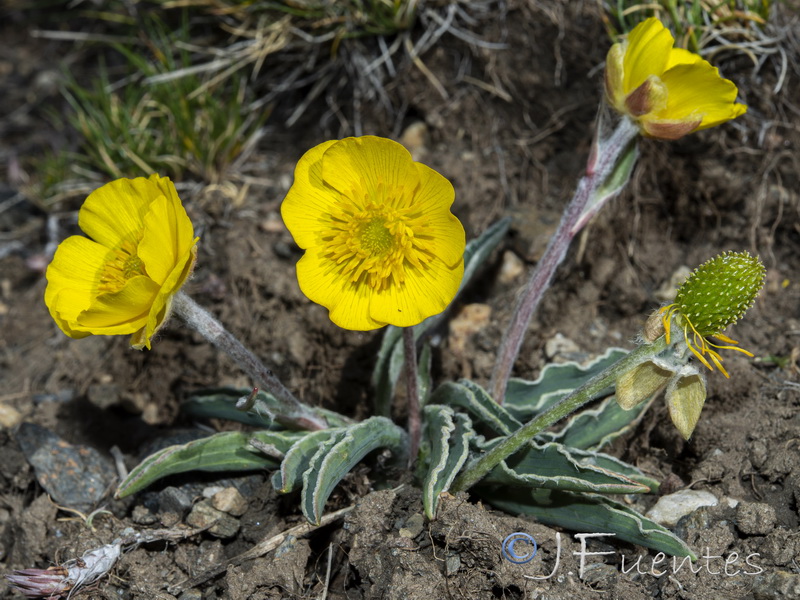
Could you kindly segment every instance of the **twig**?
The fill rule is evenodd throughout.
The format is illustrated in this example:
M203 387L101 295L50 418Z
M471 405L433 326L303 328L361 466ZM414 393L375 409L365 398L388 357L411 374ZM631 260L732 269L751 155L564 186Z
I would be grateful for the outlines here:
M304 537L320 528L330 524L342 518L354 509L355 504L323 516L319 525L313 525L309 523L303 523L270 538L261 541L249 550L234 557L225 563L220 564L196 576L169 587L169 593L177 596L185 590L193 588L222 573L230 566L237 566L247 561L256 559L276 549L290 536L296 538Z

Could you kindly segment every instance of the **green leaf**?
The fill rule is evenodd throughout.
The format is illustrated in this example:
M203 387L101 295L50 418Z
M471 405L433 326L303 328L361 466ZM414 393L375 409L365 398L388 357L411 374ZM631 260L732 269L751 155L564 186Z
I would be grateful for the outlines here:
M372 376L372 383L375 389L376 415L389 416L391 411L391 402L397 382L403 367L403 346L401 329L390 325L386 328ZM511 218L505 218L493 224L477 238L466 244L464 255L464 274L457 295L470 283L475 275L504 237L511 223ZM441 313L430 317L414 327L414 339L417 340L440 324L446 316L447 310Z
M441 385L434 393L431 398L431 402L460 407L468 411L475 421L488 427L498 435L509 435L521 427L521 423L512 416L504 407L499 405L490 397L488 393L475 383L462 378L458 383L448 382Z
M435 517L439 496L443 492L447 491L466 460L469 452L469 442L475 435L469 418L465 415L454 412L452 408L441 405L430 405L425 407L425 436L430 449L430 455L423 483L423 504L427 518L431 519Z
M344 436L344 430L339 428L312 432L297 440L286 453L279 469L273 474L272 483L274 489L280 493L288 493L301 487L303 475L308 468L311 461L323 444L327 444L329 440L333 439L337 440Z
M593 408L588 408L574 414L560 431L556 433L545 432L536 439L545 439L562 444L569 447L587 450L598 450L604 447L620 436L626 434L636 426L652 402L654 396L630 410L624 410L617 404L615 396L610 396Z
M185 414L197 418L218 418L242 423L256 427L268 428L275 425L268 413L258 413L254 410L248 411L243 411L236 408L236 402L243 396L248 396L252 390L226 387L202 389L195 392L181 405L181 409ZM260 390L256 398L264 400L267 394Z
M522 453L502 461L484 480L485 482L519 487L553 489L581 492L608 493L621 494L650 492L652 487L657 487L657 482L634 467L609 455L566 447L556 443L535 444L531 442ZM499 438L486 445L486 449L499 442Z
M248 396L253 389L226 387L202 389L192 394L181 406L181 410L191 416L198 418L219 418L233 421L261 428L273 428L277 426L271 417L274 411L279 410L280 406L272 395L260 390L256 396L254 405L249 411L241 410L236 408L237 401L244 396ZM314 408L315 412L326 419L331 427L343 426L348 422L338 413L320 408Z
M496 508L512 514L522 514L532 516L545 525L562 527L574 531L586 533L613 533L622 540L674 556L697 558L690 548L673 533L623 504L595 494L582 494L553 490L541 490L529 491L505 486L500 488L481 486L475 490L483 499Z
M611 172L595 191L571 231L574 235L583 228L601 209L607 202L621 191L629 181L639 155L637 142L635 137L623 151L617 160ZM599 152L606 152L601 142Z
M193 471L242 471L277 468L279 463L276 459L265 455L249 444L252 434L241 432L224 432L183 444L171 446L152 454L135 467L120 485L116 493L117 497L121 498L137 492L159 479L169 475ZM274 445L280 452L284 452L304 433L274 432L260 432L260 441Z
M565 396L581 386L626 355L629 351L619 348L610 348L603 354L585 366L572 362L557 364L550 363L544 367L539 377L534 382L515 378L509 379L504 405L508 412L521 422L526 422L555 404Z
M341 436L337 434L320 445L318 450L310 460L308 468L303 476L303 487L301 495L301 509L310 523L319 524L324 506L334 488L349 471L370 452L378 448L387 447L399 455L406 452L406 433L385 417L373 417L362 422L345 428Z

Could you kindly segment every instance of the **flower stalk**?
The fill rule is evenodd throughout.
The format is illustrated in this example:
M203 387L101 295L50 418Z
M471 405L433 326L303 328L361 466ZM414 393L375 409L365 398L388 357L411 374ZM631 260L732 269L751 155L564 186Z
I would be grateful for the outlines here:
M413 327L404 327L403 332L403 337L407 394L409 447L409 466L413 465L419 450L421 434L421 419L416 347Z
M503 460L517 452L537 435L552 425L574 412L587 403L595 399L615 384L616 380L622 375L648 359L658 355L669 347L664 335L651 344L643 344L561 400L545 412L530 421L512 435L508 437L459 475L451 488L452 492L464 491L476 484Z
M230 356L250 377L275 398L278 407L274 415L276 421L286 426L297 429L318 430L327 428L328 424L325 418L298 400L262 362L206 310L182 291L175 294L172 306L174 313L216 347Z
M490 384L490 393L498 403L503 404L508 380L517 357L528 325L544 293L550 285L556 270L564 259L571 240L613 194L600 194L602 189L638 134L638 127L630 119L622 118L609 136L604 138L602 112L598 130L588 162L585 175L581 178L574 196L565 209L561 221L544 254L537 264L523 293L518 301L510 323L501 341Z

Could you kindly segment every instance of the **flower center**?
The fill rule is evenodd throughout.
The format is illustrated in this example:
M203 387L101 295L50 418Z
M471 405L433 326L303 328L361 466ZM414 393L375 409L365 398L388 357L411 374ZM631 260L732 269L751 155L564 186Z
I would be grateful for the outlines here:
M119 248L114 249L100 276L98 291L102 293L114 293L123 288L127 281L134 277L146 274L143 262L136 252L136 245L126 240Z
M420 211L413 207L413 195L400 188L389 191L381 184L372 193L356 192L341 197L341 201L331 213L328 228L322 232L323 252L353 284L365 283L377 292L394 285L403 285L406 270L410 268L421 268L433 259L433 237L427 234L426 220Z

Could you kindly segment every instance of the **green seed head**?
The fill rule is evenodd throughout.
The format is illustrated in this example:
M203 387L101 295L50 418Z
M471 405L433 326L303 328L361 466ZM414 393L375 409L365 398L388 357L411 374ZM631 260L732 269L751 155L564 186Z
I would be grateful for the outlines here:
M748 252L733 252L729 251L709 260L697 268L678 289L675 301L681 315L688 319L701 336L711 336L719 333L742 317L752 305L763 285L765 269L759 258L750 256Z

